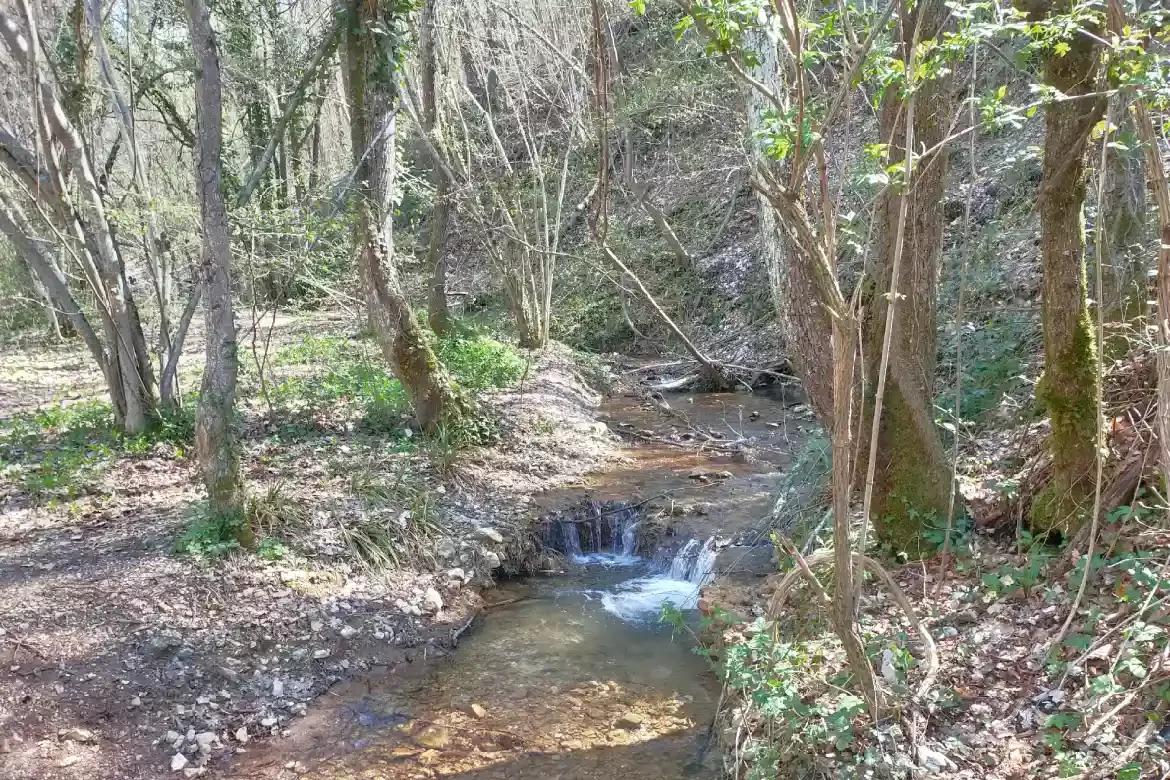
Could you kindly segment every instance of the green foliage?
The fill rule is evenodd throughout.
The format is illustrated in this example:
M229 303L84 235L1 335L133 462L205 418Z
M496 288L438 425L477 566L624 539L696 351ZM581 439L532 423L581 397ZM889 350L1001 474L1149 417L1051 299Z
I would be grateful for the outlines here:
M322 336L308 335L299 343L282 348L275 355L274 366L310 365L318 370L311 373L299 372L273 383L268 392L281 417L312 426L328 426L332 421L352 419L361 430L372 434L396 436L406 443L413 438L409 405L401 384L386 367L384 359L370 341L334 335ZM466 325L458 325L452 335L436 341L435 352L448 370L457 387L470 391L481 391L510 386L523 375L527 364L514 348ZM449 441L483 442L493 439L498 422L473 414L445 433Z
M771 734L769 740L749 742L744 752L749 778L761 780L782 776L798 776L815 771L820 754L846 751L855 740L854 721L865 709L865 701L835 685L826 684L834 676L828 662L843 655L834 637L807 641L791 642L774 640L762 618L748 628L746 640L727 646L720 674L729 691L751 702L753 707L768 723L763 732Z
M283 560L290 555L290 551L284 544L274 537L266 537L260 543L257 548L257 556L266 561L273 562Z
M189 397L183 408L160 412L147 432L133 437L123 435L114 428L113 409L106 400L92 400L69 404L55 404L31 413L18 415L0 424L0 476L18 481L26 493L39 500L71 499L81 494L120 458L149 455L162 444L170 456L181 458L189 450L194 438L195 400Z
M509 386L518 380L525 372L528 363L513 348L484 334L464 328L457 329L458 335L439 340L436 353L461 388L473 390L484 390Z
M985 573L982 578L983 588L990 596L998 598L1021 590L1025 596L1031 595L1042 579L1048 568L1056 559L1056 551L1047 546L1043 538L1035 538L1025 531L1021 542L1026 551L1019 559L1018 565L1007 563L1001 564L995 573Z
M241 549L238 539L239 527L248 520L245 516L212 512L207 504L197 504L194 509L189 523L186 529L176 542L175 553L201 560L214 559L224 557Z

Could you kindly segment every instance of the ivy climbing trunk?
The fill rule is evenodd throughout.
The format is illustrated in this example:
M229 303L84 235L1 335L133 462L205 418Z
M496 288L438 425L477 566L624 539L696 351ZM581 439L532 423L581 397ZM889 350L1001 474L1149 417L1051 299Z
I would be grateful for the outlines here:
M212 512L215 516L234 520L237 540L245 547L252 547L254 542L252 529L242 516L243 493L241 481L239 448L233 424L233 415L238 373L238 356L231 288L231 253L222 183L222 87L218 53L208 7L203 0L185 0L192 46L195 56L195 101L197 152L196 174L203 229L203 248L200 273L205 305L206 335L206 361L196 417L196 451Z
M1093 325L1086 299L1085 240L1083 205L1085 194L1085 158L1090 132L1102 117L1104 101L1084 99L1055 102L1047 106L1043 169L1040 198L1044 372L1035 392L1051 417L1052 480L1033 500L1030 522L1035 532L1075 533L1088 514L1093 485L1097 417L1095 387L1098 366ZM1068 53L1048 55L1045 65L1045 83L1071 98L1094 91L1100 62L1096 42L1081 32L1070 39ZM1055 13L1068 13L1072 0L1059 0L1046 4L1045 10Z
M433 434L444 424L457 422L463 404L431 347L401 287L396 266L392 237L392 192L395 176L395 143L398 96L397 82L403 43L395 32L404 26L401 7L387 0L353 0L347 5L350 16L345 32L346 85L349 93L351 142L354 161L354 188L356 211L353 232L361 281L371 323L384 356L400 382L422 429Z
M937 343L936 293L940 270L944 216L942 210L948 159L945 152L914 158L910 199L907 208L882 414L876 451L871 515L878 539L917 558L925 553L924 524L931 516L945 523L951 492L951 469L936 428L933 406ZM876 204L874 285L864 329L867 389L860 459L866 460L888 308L893 266L898 249L897 230L903 195L890 187ZM934 148L947 136L954 107L952 78L946 76L917 83L912 132L917 150ZM923 0L911 14L902 15L900 36L902 48L908 50L916 34L919 40L941 39L950 12L944 0ZM900 86L892 86L885 93L880 118L880 138L889 144L889 164L905 162L905 122L910 103L899 95ZM867 473L864 461L857 473Z

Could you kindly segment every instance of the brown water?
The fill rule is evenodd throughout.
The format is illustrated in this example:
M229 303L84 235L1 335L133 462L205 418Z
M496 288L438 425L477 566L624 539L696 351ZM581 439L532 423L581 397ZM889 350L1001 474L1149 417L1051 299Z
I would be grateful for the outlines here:
M285 742L248 777L299 777L329 780L438 777L561 780L717 778L718 751L708 749L708 731L717 707L719 687L707 661L694 653L686 634L675 636L648 612L623 620L604 608L623 587L655 575L648 562L594 555L594 565L572 567L567 575L503 585L491 595L494 602L517 600L480 615L450 658L415 664L337 688L318 701ZM580 488L543 498L547 507L577 503L584 496L652 504L660 514L675 504L703 503L701 511L679 512L678 524L690 537L704 537L727 526L750 528L769 505L768 498L798 432L777 402L757 397L729 394L670 399L685 417L645 408L630 399L612 399L602 410L612 429L640 433L617 463ZM682 449L665 442L705 441L714 431L727 433L700 449ZM749 458L727 450L729 440L748 444Z

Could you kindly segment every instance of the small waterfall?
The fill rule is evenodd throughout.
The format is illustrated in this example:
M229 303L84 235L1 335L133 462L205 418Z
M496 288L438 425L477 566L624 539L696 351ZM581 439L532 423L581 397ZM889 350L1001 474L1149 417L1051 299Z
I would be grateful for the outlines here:
M637 545L636 534L637 521L632 517L628 517L624 523L621 536L622 540L622 550L621 555L625 557L634 557Z
M695 560L696 551L699 546L698 540L691 539L683 546L675 556L671 564L670 579L682 581L689 581L689 575L692 570Z
M700 546L698 540L690 539L677 553L671 563L670 579L689 582L699 585L706 584L711 578L714 568L717 555L715 547L715 540L713 536Z
M612 590L604 592L601 599L604 609L623 620L639 622L653 619L660 611L664 602L669 602L682 611L697 608L702 587L712 579L717 557L715 537L710 537L702 544L696 539L688 540L672 559L669 572L636 578L620 584Z
M704 544L696 556L692 567L688 574L687 580L700 586L710 581L715 565L717 556L714 537L710 537Z
M559 521L564 547L564 552L571 557L582 555L578 530L575 523L568 521Z

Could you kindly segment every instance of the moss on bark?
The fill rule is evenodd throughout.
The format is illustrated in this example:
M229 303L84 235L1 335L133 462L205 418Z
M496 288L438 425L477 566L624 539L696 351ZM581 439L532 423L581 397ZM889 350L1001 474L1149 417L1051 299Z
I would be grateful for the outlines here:
M891 382L886 391L875 473L875 487L871 515L878 540L898 551L916 560L934 553L934 546L924 535L927 524L933 517L935 526L944 524L949 505L950 473L941 452L941 445L933 429L925 430L905 401L896 382Z

